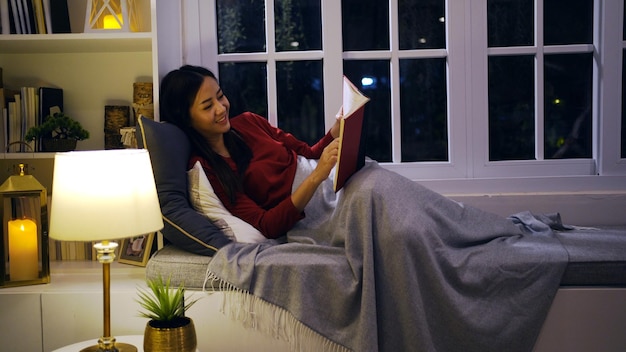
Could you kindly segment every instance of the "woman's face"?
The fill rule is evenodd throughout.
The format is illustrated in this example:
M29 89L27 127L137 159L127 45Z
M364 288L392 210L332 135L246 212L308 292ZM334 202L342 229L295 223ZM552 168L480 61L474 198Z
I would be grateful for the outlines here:
M229 109L230 105L228 100L219 86L216 80L210 77L205 77L204 80L197 93L194 101L190 109L191 123L192 127L202 135L209 140L219 137L230 130L229 113Z

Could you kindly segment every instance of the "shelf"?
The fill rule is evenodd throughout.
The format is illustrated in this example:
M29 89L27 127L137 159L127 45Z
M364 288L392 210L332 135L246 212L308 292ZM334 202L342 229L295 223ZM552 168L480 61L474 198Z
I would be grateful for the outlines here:
M52 293L75 292L89 292L102 293L102 277L103 265L97 261L50 261L50 272L51 278L50 283L33 285L10 287L0 289L0 295L5 294L28 293ZM110 273L111 287L112 291L118 291L135 292L138 286L145 286L145 268L126 264L119 263L116 261L110 264Z
M110 105L133 106L133 82L153 82L153 96L158 97L158 61L156 41L156 0L135 0L137 18L140 23L136 32L107 31L83 33L85 16L86 0L67 0L72 33L32 34L0 34L0 63L5 89L17 90L21 87L57 87L63 89L64 112L75 119L91 133L89 139L79 142L76 150L99 150L105 148L104 117L104 107ZM51 167L55 153L38 152L34 153L7 153L5 148L0 153L0 162L10 166L18 161L39 165L40 172ZM41 179L51 179L51 169Z
M60 34L29 34L19 35L15 34L5 35L0 35L0 53L9 54L21 54L26 53L30 54L45 53L87 53L110 52L125 52L148 51L152 50L152 34L148 32L143 32L123 33L117 32L115 33L82 33Z
M0 157L0 159L8 159L12 160L23 159L46 159L50 158L50 159L54 158L55 153L53 152L37 152L33 153L27 152L23 152L19 153L15 152L16 153L3 153Z

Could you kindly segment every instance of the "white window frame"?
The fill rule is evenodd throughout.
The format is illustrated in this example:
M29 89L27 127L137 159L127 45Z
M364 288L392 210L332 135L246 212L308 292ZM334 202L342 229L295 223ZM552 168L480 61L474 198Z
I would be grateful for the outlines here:
M614 1L604 0L597 4L599 20L602 25L597 32L595 40L602 49L599 53L598 61L604 70L598 85L599 92L598 101L599 108L597 112L599 117L598 122L599 139L598 143L597 158L599 162L600 175L626 175L626 159L620 156L622 101L622 76L623 72L622 61L623 51L626 47L626 43L623 39L622 28L625 19L623 18L625 2L621 0ZM620 30L609 30L616 27Z
M593 159L579 159L488 162L487 130L488 116L487 93L487 54L516 50L535 53L540 59L544 51L540 46L543 36L539 35L533 48L487 48L486 0L458 1L450 0L446 8L447 48L441 50L397 51L397 0L390 0L391 51L342 52L342 44L336 33L341 32L341 2L336 0L322 0L323 51L302 52L276 52L272 45L267 45L267 53L217 55L217 48L214 1L183 0L180 5L180 61L171 59L169 64L161 61L161 53L167 51L159 48L160 74L182 63L202 64L216 72L218 63L225 61L263 61L268 63L268 120L277 125L275 62L285 60L324 59L324 96L327 128L332 124L334 112L341 103L341 80L343 59L389 59L391 63L392 95L392 130L393 136L392 155L395 162L384 166L443 193L449 194L556 193L597 192L626 193L626 160L619 156L621 116L621 95L622 49L626 48L626 42L622 40L622 29L624 0L596 0L594 39L593 45L584 46L584 50L593 51L602 70L594 65L594 76L602 73L600 79L594 79L593 125L596 132L594 138ZM408 57L447 57L448 73L449 162L400 163L399 89L399 60ZM273 14L267 9L273 9L273 0L267 0L266 13L269 43L273 42ZM543 116L543 104L537 98L538 116ZM542 145L543 133L537 133L537 141ZM543 89L543 78L537 80L538 88ZM541 0L535 0L535 8L540 8ZM559 50L559 48L546 48L545 52Z

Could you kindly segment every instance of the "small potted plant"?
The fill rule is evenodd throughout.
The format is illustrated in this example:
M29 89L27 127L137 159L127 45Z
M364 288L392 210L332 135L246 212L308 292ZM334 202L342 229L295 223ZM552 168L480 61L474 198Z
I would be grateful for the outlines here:
M183 283L175 289L171 287L169 278L165 281L160 277L147 281L148 289L140 289L137 301L144 310L140 312L140 316L150 319L145 328L143 348L147 352L162 352L187 351L192 352L196 350L197 344L195 329L192 319L185 316L185 311L197 302L197 298L185 303Z
M25 141L30 141L41 140L41 150L45 152L70 151L76 148L77 141L84 140L89 138L89 132L83 128L81 124L62 112L59 112L52 115L48 115L40 125L29 128L25 136Z

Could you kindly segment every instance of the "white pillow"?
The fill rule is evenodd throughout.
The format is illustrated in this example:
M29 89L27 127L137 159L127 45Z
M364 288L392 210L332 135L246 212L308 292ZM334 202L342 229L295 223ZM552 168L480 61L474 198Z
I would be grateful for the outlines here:
M205 215L228 236L237 242L256 243L267 240L258 230L246 222L234 216L225 208L220 200L216 195L199 161L188 172L190 201L195 210Z

